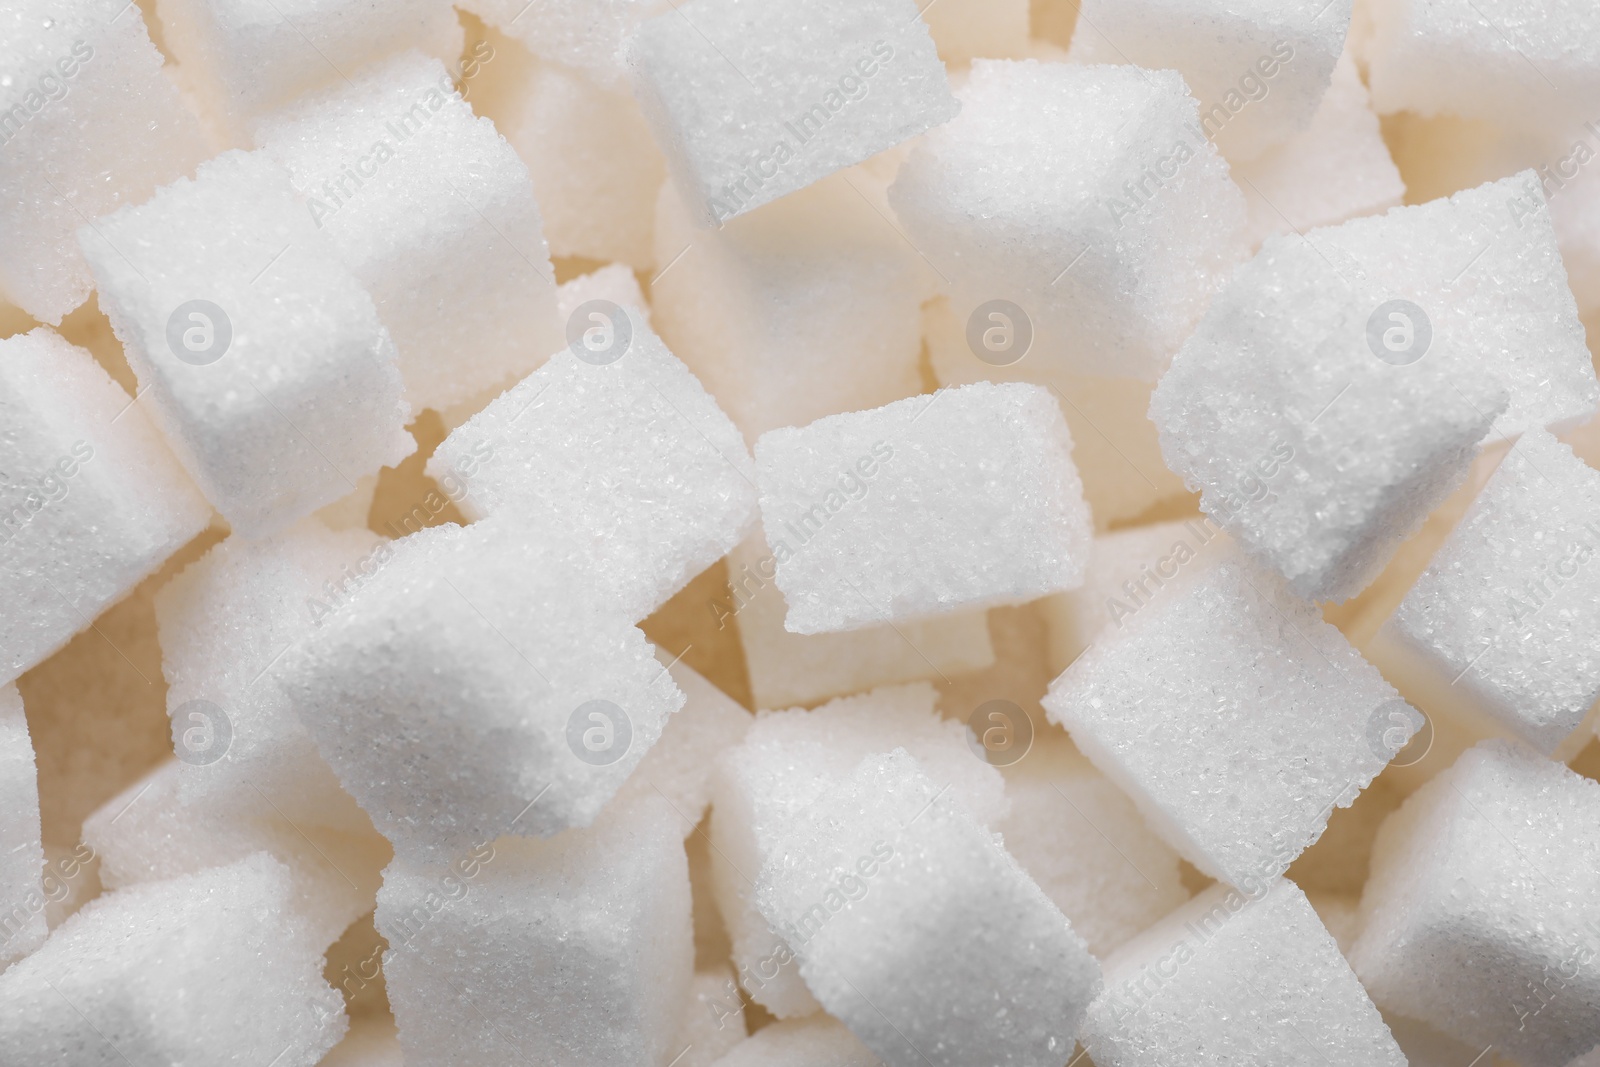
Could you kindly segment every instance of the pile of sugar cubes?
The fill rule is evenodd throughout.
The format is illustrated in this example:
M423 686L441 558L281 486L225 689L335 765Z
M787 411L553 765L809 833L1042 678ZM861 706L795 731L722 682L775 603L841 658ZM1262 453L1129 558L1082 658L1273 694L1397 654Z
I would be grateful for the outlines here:
M0 1067L1600 1067L1600 4L1587 0L0 0Z

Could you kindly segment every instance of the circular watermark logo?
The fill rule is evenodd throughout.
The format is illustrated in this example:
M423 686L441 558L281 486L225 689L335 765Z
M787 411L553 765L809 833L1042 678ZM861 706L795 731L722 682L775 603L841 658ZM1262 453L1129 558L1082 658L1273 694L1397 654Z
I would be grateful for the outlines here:
M228 752L233 736L231 720L221 707L210 701L196 698L187 701L174 710L171 720L175 755L180 761L195 766L205 766L218 761Z
M1017 704L1008 700L998 699L984 702L968 717L969 734L967 740L974 754L992 766L1009 766L1018 762L1028 754L1034 740L1034 727L1030 716Z
M577 759L594 766L609 766L624 757L631 746L632 736L631 720L621 707L609 700L595 699L586 702L575 709L569 717L566 734L569 747Z
M604 299L585 301L569 317L566 329L568 347L579 360L597 366L614 363L626 354L632 339L631 319L619 305Z
M1375 309L1369 317L1366 328L1368 346L1377 358L1390 365L1403 366L1417 362L1427 353L1432 341L1431 321L1421 307L1409 300L1395 299L1386 302Z
M1366 739L1372 753L1392 766L1405 767L1412 766L1425 758L1430 750L1434 739L1433 725L1428 717L1401 699L1393 698L1377 706L1370 715L1366 727Z
M966 336L969 348L979 360L992 366L1003 367L1012 365L1023 359L1033 344L1034 332L1030 317L1021 307L1007 300L997 299L985 302L974 310L967 323Z
M231 320L221 307L209 300L195 299L183 303L174 310L167 321L166 334L169 348L180 361L195 366L204 366L214 363L226 354L232 339Z

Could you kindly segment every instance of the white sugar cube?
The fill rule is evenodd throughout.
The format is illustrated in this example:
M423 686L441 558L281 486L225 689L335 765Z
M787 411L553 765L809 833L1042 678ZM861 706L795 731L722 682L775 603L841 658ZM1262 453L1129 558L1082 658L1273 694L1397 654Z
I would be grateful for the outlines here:
M901 748L867 759L846 779L835 780L791 823L760 871L755 895L762 914L799 956L800 974L818 1000L889 1067L991 1062L1045 1066L1069 1059L1078 1027L1101 984L1100 968L1063 915L1005 851L998 836L989 831Z
M377 928L388 941L383 970L407 1062L478 1067L531 1064L541 1067L599 1067L616 1064L666 1064L680 1049L671 1047L687 1006L693 963L688 874L675 813L661 801L609 815L594 827L541 842L504 838L474 849L439 868L415 868L398 861L387 871L376 915Z
M679 1067L710 1067L722 1060L723 1056L748 1038L742 1006L731 971L725 963L716 967L697 969L690 987L689 1003L676 1037L669 1047L668 1055L678 1057L669 1061Z
M39 800L35 759L21 698L14 684L0 685L0 810L6 813L0 828L0 968L33 952L46 937L46 897L42 894L45 858L41 843Z
M1247 889L1278 875L1323 832L1330 810L1349 805L1416 730L1422 720L1315 609L1294 597L1281 580L1231 552L1192 568L1118 629L1106 631L1053 685L1044 703L1052 721L1064 726L1094 765L1131 796L1154 832L1207 875ZM1394 729L1387 712L1398 708L1409 729Z
M52 654L205 527L212 512L143 413L86 350L70 344L50 329L41 328L0 341L0 482L0 599L29 609L8 611L0 619L0 683L9 681Z
M1364 929L1351 954L1352 965L1377 1002L1480 1049L1489 1044L1527 1067L1560 1067L1600 1043L1600 1019L1593 1006L1600 998L1600 968L1596 967L1594 944L1600 925L1600 785L1517 744L1492 740L1478 745L1408 799L1380 830L1362 903Z
M735 1047L715 1063L715 1067L881 1067L881 1062L845 1026L829 1016L820 1013L806 1018L780 1021L765 1027Z
M625 263L615 262L569 280L558 287L557 294L558 310L561 321L565 322L571 319L583 305L595 300L609 300L611 303L637 311L647 326L652 324L651 306L646 300L639 283L638 276Z
M343 1034L347 1025L340 996L322 976L322 950L293 906L288 870L263 853L230 864L174 879L119 890L92 901L57 930L43 948L0 975L0 1060L9 1063L69 1063L86 1067L123 1067L131 1063L271 1063L278 1067L313 1067Z
M685 10L667 10L640 24L626 49L636 95L667 159L669 171L698 227L709 228L891 147L951 118L958 109L928 31L911 0L799 0L783 4L749 4L734 0L693 0Z
M123 204L142 202L159 186L188 172L210 151L200 127L164 74L162 55L151 42L139 8L114 0L21 0L0 12L0 69L6 72L0 95L0 229L7 237L0 251L0 294L40 321L55 324L87 298L94 284L73 234L80 226Z
M1357 1063L1374 1067L1405 1067L1407 1062L1378 1012L1302 892L1291 882L1275 879L1249 894L1217 885L1169 915L1106 961L1106 991L1091 1007L1081 1038L1099 1067L1152 1067L1179 1062L1196 1067L1216 1065Z
M256 142L286 168L311 217L370 295L400 354L400 367L411 407L444 410L487 389L525 377L562 343L556 312L554 276L527 167L488 119L474 116L438 60L410 51L363 71L355 80L303 98L257 123Z
M875 410L830 416L798 429L779 429L762 436L756 448L762 522L776 560L776 581L789 606L785 628L803 634L856 629L1038 598L1082 583L1090 535L1090 519L1073 459L1071 434L1051 393L1034 385L978 383L896 402Z
M206 495L235 529L248 536L267 536L356 489L356 479L397 463L416 448L404 425L411 414L402 397L394 347L366 292L344 266L294 194L286 174L262 155L230 152L203 164L194 180L184 179L164 188L149 203L121 210L78 232L96 278L99 296L144 390L153 418Z
M1155 380L1231 270L1245 255L1243 198L1197 120L1195 101L1176 72L1119 67L980 60L961 94L962 115L918 142L890 190L891 202L910 239L944 277L956 318L982 339L992 329L1028 330L1032 337L1023 359L1059 371ZM998 300L1022 311L1009 324L987 325Z
M533 54L553 64L571 68L596 85L626 90L623 46L628 35L641 19L667 7L667 0L544 0L536 11L530 12L525 0L464 0L461 6L501 32L523 43Z

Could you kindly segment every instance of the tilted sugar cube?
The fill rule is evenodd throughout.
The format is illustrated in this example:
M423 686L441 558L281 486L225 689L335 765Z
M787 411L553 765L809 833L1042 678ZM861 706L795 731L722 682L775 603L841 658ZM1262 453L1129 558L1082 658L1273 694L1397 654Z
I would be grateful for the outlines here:
M529 13L525 0L465 0L460 7L482 18L489 25L524 44L536 57L580 72L586 80L603 87L626 90L623 48L627 37L640 20L667 7L666 0L546 0L536 12Z
M668 10L641 23L626 47L634 90L695 225L710 228L898 144L951 118L958 109L928 31L911 0L800 0L784 4L749 4L734 0L693 0L685 10Z
M446 866L412 867L398 860L386 873L376 916L377 929L388 941L383 970L407 1061L440 1065L582 1067L622 1064L666 1064L680 1049L671 1047L688 1002L694 967L687 868L675 813L661 800L611 814L591 828L539 842L506 837L463 852Z
M1083 753L1134 800L1152 830L1207 875L1246 889L1278 875L1321 834L1331 809L1349 805L1421 725L1421 718L1312 606L1295 598L1282 581L1231 551L1190 570L1116 629L1107 631L1052 685L1044 704L1051 720L1067 728ZM1390 726L1389 709L1397 709L1406 728Z
M45 327L0 341L0 471L0 598L29 610L7 612L0 620L0 683L8 682L52 654L208 525L211 510L140 409L85 349L76 347Z
M1380 830L1362 903L1364 929L1350 956L1353 967L1377 1002L1480 1049L1489 1044L1527 1067L1560 1067L1600 1044L1600 975L1595 946L1600 933L1600 785L1514 742L1492 741L1478 745L1408 799Z
M1407 1062L1380 1015L1304 895L1292 882L1274 879L1249 893L1217 885L1161 920L1106 961L1106 990L1089 1009L1081 1040L1101 1067L1151 1067L1178 1062L1195 1065L1360 1063L1377 1067L1405 1067Z
M679 1067L710 1067L748 1038L743 1009L730 968L724 963L714 967L696 969L690 989L689 1004L676 1036L669 1048L668 1055L678 1057L672 1061Z
M438 60L410 50L362 72L355 80L305 97L256 123L256 142L286 168L312 219L370 295L400 354L400 367L411 407L444 410L495 386L505 387L530 372L561 344L553 270L527 168L489 120L475 116Z
M997 300L1021 310L1032 337L1023 360L1054 371L1156 379L1234 265L1245 257L1243 198L1197 121L1195 103L1177 73L1118 67L979 60L961 94L962 114L918 142L890 190L890 201L910 240L943 276L957 320L983 338Z
M7 238L0 250L0 294L40 321L55 324L86 299L95 285L73 234L82 225L124 204L142 202L158 187L188 172L211 151L198 124L164 74L162 55L150 40L140 9L114 0L26 0L8 5L0 20L0 67L7 73L0 95L0 228Z
M270 534L355 490L355 480L398 462L416 448L404 425L411 414L402 396L395 349L368 296L295 196L286 173L260 154L229 152L202 165L196 176L165 187L148 203L123 209L78 232L96 279L101 302L145 391L153 418L204 493L234 528L249 537Z
M990 832L901 748L865 759L848 778L835 780L786 829L758 875L756 900L763 915L798 955L801 976L819 1001L890 1067L988 1062L1044 1067L1070 1057L1078 1026L1101 985L1100 967L1060 912Z
M1034 385L978 383L894 402L876 410L829 416L802 428L770 431L756 445L762 523L776 560L776 581L789 606L785 627L796 634L821 633L932 617L959 610L1022 602L1081 584L1090 538L1090 519L1073 459L1071 434L1051 393Z
M715 1063L715 1067L881 1067L881 1062L845 1026L829 1016L820 1013L806 1018L779 1021L763 1028L732 1049Z
M0 1060L9 1063L67 1063L89 1067L150 1063L269 1063L277 1056L276 1067L313 1067L347 1028L341 998L322 976L322 949L292 904L289 872L269 856L256 854L233 863L177 878L119 890L90 902L54 933L44 947L0 975Z
M21 697L14 684L0 685L0 809L7 814L0 828L0 968L27 955L42 945L46 936L46 899L42 892L45 857L41 844L39 800L35 759Z

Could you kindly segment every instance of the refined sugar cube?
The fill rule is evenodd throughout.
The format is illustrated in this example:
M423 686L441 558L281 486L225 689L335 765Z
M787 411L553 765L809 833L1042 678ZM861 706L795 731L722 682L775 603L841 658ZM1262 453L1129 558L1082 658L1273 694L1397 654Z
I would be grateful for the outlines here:
M411 413L402 397L395 349L369 298L295 196L285 172L261 155L231 151L201 166L194 181L183 179L163 189L149 203L119 211L78 232L105 309L149 400L152 415L201 489L234 528L247 536L265 536L354 491L356 479L397 463L416 448L404 425Z
M1226 886L1214 886L1137 937L1106 961L1106 991L1091 1005L1081 1038L1100 1067L1154 1067L1178 1062L1195 1065L1358 1063L1375 1067L1405 1067L1407 1062L1382 1018L1302 892L1291 882L1273 879L1248 894Z
M889 1067L993 1062L1044 1066L1070 1058L1078 1026L1101 985L1100 967L1060 912L990 832L901 748L865 759L849 778L835 780L791 823L761 869L755 894L761 912L799 957L800 972L812 994Z
M958 110L928 31L911 0L801 0L780 4L753 4L736 0L692 0L684 10L668 10L641 23L626 47L636 96L667 160L668 169L697 226L707 229L877 154L952 118Z
M1600 925L1600 836L1600 785L1513 742L1491 741L1478 745L1408 799L1380 830L1362 903L1363 931L1351 953L1351 963L1376 1002L1480 1049L1489 1044L1527 1067L1561 1067L1600 1044L1600 1018L1592 1008L1600 998L1600 974L1593 949Z
M952 611L1025 601L1081 584L1090 537L1090 519L1071 454L1073 440L1050 392L1034 385L979 383L899 401L878 409L825 417L803 428L774 430L761 438L756 448L762 522L776 559L776 581L790 607L784 625L794 633L811 634L933 617Z
M936 266L950 292L952 311L981 340L992 330L1026 330L1032 337L1021 358L1041 369L1155 380L1233 268L1245 255L1243 198L1197 120L1196 105L1178 73L1125 67L979 60L961 94L962 114L918 142L890 190L891 202L911 241ZM998 301L1022 311L988 327Z
M622 50L627 37L640 20L667 7L667 0L542 0L538 9L530 13L525 0L466 0L460 5L503 33L521 42L535 55L551 64L570 68L598 86L625 88L626 67Z
M39 800L35 759L21 698L14 684L0 685L0 809L7 813L0 829L0 968L27 955L42 945L46 935L46 898L42 892L45 858L41 843Z
M1312 606L1295 598L1282 581L1232 551L1191 570L1095 643L1053 683L1044 703L1051 720L1065 727L1096 767L1131 796L1153 831L1204 873L1244 889L1278 875L1320 835L1334 806L1347 807L1421 725L1421 719ZM1389 709L1399 709L1405 728L1390 726Z
M717 1062L714 1067L881 1067L881 1062L845 1026L829 1016L820 1013L805 1018L780 1021L765 1027L736 1046Z
M529 373L563 342L556 317L554 276L527 168L489 120L477 117L452 86L441 62L412 50L367 70L355 81L309 96L259 122L255 139L288 170L310 216L370 295L398 350L408 400L414 408L446 409L489 388L508 385Z
M59 649L208 525L211 510L140 409L89 354L45 327L0 341L0 541L0 599L28 610L7 610L0 618L0 684L10 681Z
M637 275L624 263L611 263L589 273L573 278L559 286L557 292L558 311L561 321L567 322L586 304L596 300L608 300L612 303L636 311L647 325L652 324L651 305L645 300Z

